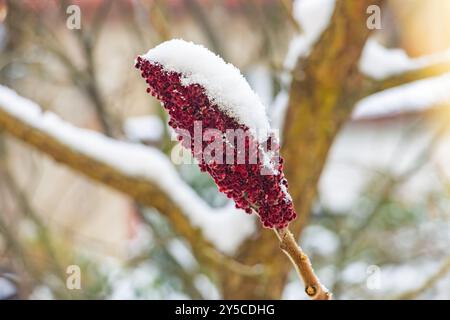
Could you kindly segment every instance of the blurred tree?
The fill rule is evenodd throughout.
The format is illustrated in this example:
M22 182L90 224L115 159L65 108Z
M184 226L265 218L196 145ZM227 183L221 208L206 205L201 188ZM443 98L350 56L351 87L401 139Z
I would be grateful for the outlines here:
M397 176L387 173L369 183L366 196L371 204L369 209L360 211L361 217L334 215L319 207L318 217L310 218L317 202L318 184L331 148L343 126L349 119L356 103L364 97L414 81L440 75L450 69L450 63L445 61L380 79L372 79L359 69L360 58L371 32L366 26L368 5L385 5L385 0L358 1L336 0L333 14L325 30L309 50L309 54L298 58L290 74L289 97L283 132L283 151L290 188L299 217L292 227L298 237L309 223L325 226L339 235L338 254L334 257L312 257L321 266L333 265L334 271L333 290L338 298L353 290L356 296L369 295L360 288L353 288L343 281L344 269L359 257L367 257L381 265L397 260L398 253L388 246L367 248L366 242L374 244L385 238L391 239L392 230L419 224L423 210L404 206L395 199L395 189L427 163L430 148L425 149L412 168ZM154 182L132 176L96 159L74 150L44 131L34 128L0 108L0 129L66 165L76 172L124 193L135 202L132 206L140 221L152 231L154 245L140 256L130 260L128 268L132 269L149 259L157 264L165 275L163 281L170 282L191 298L208 298L194 283L198 275L207 274L219 288L223 297L229 299L277 299L282 296L291 270L289 262L281 253L273 233L260 228L242 244L235 255L227 255L219 251L186 216L184 208ZM62 70L70 87L75 88L92 108L97 119L95 129L116 140L126 139L122 127L124 119L112 110L112 101L131 93L127 79L117 87L126 88L111 98L113 91L102 87L100 59L96 52L106 20L116 18L119 12L133 12L124 21L135 37L136 47L140 50L155 42L179 35L176 23L185 11L198 30L192 38L204 39L210 48L226 57L235 57L229 36L213 18L211 13L219 6L214 1L200 2L192 0L180 4L162 1L116 2L105 0L95 2L85 28L63 36L67 30L54 30L53 26L64 21L66 2L59 6L40 3L36 9L26 1L9 1L7 23L9 40L0 60L2 84L18 85L12 73L25 65L40 77L58 83L62 80L52 73L51 66L31 60L29 50L43 51L57 61ZM2 181L12 192L21 212L31 219L40 231L38 246L52 270L47 272L59 276L59 282L48 281L41 269L35 270L34 262L26 262L32 244L21 242L4 220L5 214L0 214L0 232L17 260L21 260L31 283L21 296L26 296L39 284L48 282L56 298L93 297L107 297L112 289L98 268L85 264L91 275L90 288L85 295L67 295L61 284L64 277L62 267L69 258L52 253L59 243L39 218L30 202L30 196L20 190L9 171L8 165L2 162ZM253 60L268 65L272 82L280 89L284 85L280 74L285 72L280 53L285 51L284 39L292 32L301 32L301 28L294 16L289 2L230 1L225 9L236 15L244 12L258 45L244 60L244 65ZM180 238L185 240L201 266L194 270L186 270L168 249L168 242ZM447 261L422 286L399 297L416 297L449 271ZM428 145L432 149L446 132L448 122L444 122ZM192 186L204 190L211 187L211 180L201 181L194 176ZM173 146L166 131L162 148L167 154ZM154 208L163 218L149 218L148 208ZM74 255L70 249L66 255ZM0 12L7 10L0 6Z

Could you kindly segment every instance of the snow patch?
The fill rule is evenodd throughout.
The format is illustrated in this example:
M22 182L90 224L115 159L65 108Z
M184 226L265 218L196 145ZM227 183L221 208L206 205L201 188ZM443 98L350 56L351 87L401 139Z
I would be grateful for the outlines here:
M5 300L10 298L15 295L16 295L17 291L17 290L13 283L9 280L2 277L0 277L0 300Z
M282 79L284 87L288 88L291 81L291 72L294 68L299 58L307 56L315 43L329 24L335 8L335 0L296 0L293 4L293 16L303 29L301 34L294 37L291 41L284 62L284 67L286 71L282 75ZM287 90L281 90L277 95L270 108L272 124L275 128L282 130L287 109L289 96Z
M160 118L156 116L152 115L146 115L148 116L132 117L128 118L125 122L124 127L125 135L132 141L159 141L163 135L164 129L164 125Z
M335 7L335 0L298 0L293 3L293 13L294 17L302 27L303 31L300 35L295 37L291 42L285 61L285 69L292 70L295 66L299 57L306 56L309 52L311 48L318 39L322 33L327 27L329 23Z
M397 48L391 49L383 47L375 38L370 38L366 43L359 64L360 70L365 74L375 79L379 80L406 72L417 70L440 63L450 62L450 49L443 52L438 53L415 58L410 58L403 49Z
M200 292L205 299L212 300L216 300L221 299L221 295L218 289L214 283L206 276L202 274L199 275L194 278L194 283L196 287Z
M199 84L204 88L210 100L214 103L226 114L235 119L239 123L247 126L260 143L266 141L269 133L270 127L265 109L260 99L254 92L239 70L231 64L226 62L220 57L202 46L179 39L174 39L162 43L148 51L142 58L154 63L159 63L167 72L177 72L182 74L182 85Z
M286 90L283 90L278 93L273 102L270 109L271 111L270 115L271 117L271 121L272 127L279 130L280 134L282 133L282 130L284 126L285 115L286 115L289 99L289 95Z
M353 119L377 117L407 112L423 110L450 99L450 72L440 76L417 81L404 85L383 91L367 97L358 102L352 115Z
M167 244L167 249L173 257L185 270L192 271L199 267L197 261L189 249L181 240L177 239L171 239Z
M326 228L322 226L316 225L312 225L307 227L302 235L302 245L306 251L315 253L325 257L333 254L337 251L339 244L339 239L335 233Z
M245 75L250 85L258 96L259 96L265 107L271 104L273 97L273 87L271 75L271 71L267 67L263 65L255 65L248 70Z

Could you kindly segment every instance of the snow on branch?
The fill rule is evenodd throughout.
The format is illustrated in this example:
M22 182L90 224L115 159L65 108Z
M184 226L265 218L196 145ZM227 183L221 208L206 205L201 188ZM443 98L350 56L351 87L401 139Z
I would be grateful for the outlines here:
M255 231L255 222L252 217L239 213L232 206L221 209L212 209L181 179L169 159L157 149L137 144L114 140L96 132L78 128L62 120L56 115L50 112L42 112L40 107L33 102L16 94L13 90L0 85L0 128L52 157L56 160L100 182L126 193L139 202L154 207L169 218L177 231L189 241L193 247L198 246L199 240L195 228L199 228L205 238L223 252L231 254L249 236Z
M329 24L335 7L335 0L296 0L293 4L293 15L295 19L302 28L302 33L294 37L290 43L288 52L283 66L288 70L293 70L296 65L299 58L308 55L312 47Z
M427 73L421 77L427 76L440 75L436 72L442 73L450 70L450 49L443 52L433 54L416 58L409 57L406 52L402 49L397 48L393 49L384 48L375 38L370 38L367 42L363 51L359 66L361 71L366 75L376 80L381 80L413 72L420 72ZM432 73L433 69L436 73Z
M414 111L418 111L430 108L438 104L443 104L450 100L450 72L440 76L422 80L385 90L369 96L358 102L354 109L352 116L353 119L376 118L403 113Z
M324 31L329 26L335 7L335 0L296 0L293 4L293 17L302 29L301 34L295 35L293 39L290 41L289 48L283 63L283 67L287 71L282 78L284 82L286 82L285 86L288 87L292 79L292 74L298 62L299 58L306 57L309 53ZM269 109L269 113L272 123L272 127L280 129L284 128L284 121L288 106L289 95L285 90L281 90L277 95Z
M411 58L401 49L389 49L382 46L379 42L374 39L369 39L366 44L359 64L360 70L371 79L367 94L371 94L397 87L417 81L429 78L438 77L445 73L450 71L450 49L437 53L416 58Z

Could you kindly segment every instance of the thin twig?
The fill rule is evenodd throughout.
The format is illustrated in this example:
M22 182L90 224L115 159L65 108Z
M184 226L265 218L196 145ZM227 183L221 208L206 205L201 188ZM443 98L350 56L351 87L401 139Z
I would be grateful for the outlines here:
M331 300L332 295L325 286L323 286L314 272L310 260L297 243L293 235L287 227L280 229L274 229L274 230L280 241L280 247L283 251L290 259L295 267L297 272L304 282L306 294L312 299L317 300Z
M265 270L264 266L260 264L250 265L242 264L237 260L233 259L210 247L205 247L204 255L210 259L211 259L211 263L215 263L237 274L248 277L260 277L264 275L264 270Z
M395 299L405 300L407 299L409 300L414 299L434 286L438 281L446 276L450 271L450 258L449 256L439 268L436 273L432 274L422 285L417 288L407 292L405 292L396 297Z

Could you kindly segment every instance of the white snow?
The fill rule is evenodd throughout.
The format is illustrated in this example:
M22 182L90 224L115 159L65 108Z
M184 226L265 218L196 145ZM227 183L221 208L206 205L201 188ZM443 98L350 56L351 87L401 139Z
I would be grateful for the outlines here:
M271 113L270 112L271 123L272 127L279 130L281 135L284 125L285 117L287 110L289 99L289 95L286 90L281 90L277 95L274 100L270 107Z
M330 256L336 253L339 245L339 238L335 233L323 226L317 225L309 225L302 233L302 239L300 242L304 250L308 252L320 255L324 257Z
M377 298L395 297L400 294L416 289L422 285L428 279L440 268L442 261L436 261L436 259L415 259L415 260L405 264L397 265L389 265L383 266L380 270L380 289L372 292L373 295ZM443 276L434 286L427 289L416 297L418 299L439 299L440 296L443 299L449 299L449 275Z
M285 300L307 300L308 298L306 294L304 293L305 289L303 283L301 283L297 277L286 284L283 290L282 299Z
M153 233L149 230L148 226L141 224L137 224L135 235L128 240L126 245L128 257L132 258L137 257L149 248L154 241Z
M178 72L183 75L182 81L183 85L198 84L205 88L206 93L212 102L216 103L222 111L240 123L246 125L260 142L264 142L268 136L270 128L269 122L263 105L260 99L253 91L248 83L237 68L231 64L226 62L220 57L202 46L179 39L174 39L162 43L148 51L142 58L152 62L161 64L166 71Z
M348 264L342 271L341 277L343 282L350 284L356 284L366 282L368 275L373 274L368 272L373 268L375 272L377 269L374 268L366 262L364 261L356 261Z
M326 166L322 175L319 186L321 203L325 208L330 209L334 212L346 214L357 202L370 177L365 170L360 167L358 167L360 159L356 159L358 160L357 164L351 162L349 163L342 163L332 160L334 161L327 161ZM349 147L343 146L340 148L349 149Z
M260 98L264 106L268 106L272 103L273 95L273 86L270 69L266 66L262 65L255 65L248 69L245 76L249 83L251 87Z
M153 264L146 262L140 264L130 269L114 261L108 261L103 268L102 273L103 274L108 277L108 282L112 284L110 293L108 294L107 299L115 300L134 299L188 299L189 297L175 290L168 284L163 282L159 285L156 284L162 279L162 271L157 269Z
M375 94L365 98L356 105L353 114L354 119L377 117L412 111L416 111L424 109L446 100L450 97L450 73L440 76L415 82ZM416 70L439 63L450 61L450 49L442 52L417 58L411 58L401 49L388 49L384 47L374 38L370 38L366 44L360 62L360 68L362 72L371 77L378 80L405 72ZM298 58L307 55L312 46L327 26L333 12L335 1L331 0L296 0L294 4L294 16L302 26L304 32L292 40L285 62L286 70L292 70ZM274 127L282 128L287 106L287 95L286 91L281 91L277 96L270 110Z
M124 126L125 135L132 141L159 141L163 135L164 129L164 124L158 116L152 115L146 115L148 116L131 117L126 120Z
M361 71L365 74L375 79L379 80L406 72L420 69L440 63L450 62L450 49L437 53L416 58L410 58L403 49L397 48L391 49L383 47L375 38L370 38L366 44L361 57L359 65Z
M401 175L414 166L420 156L424 151L433 135L433 131L428 131L424 128L414 128L409 121L395 121L381 124L375 123L351 123L344 127L335 139L319 182L320 201L323 206L335 213L348 214L355 208L366 205L362 197L367 190L368 184L375 179L382 179L380 175L389 173L395 176ZM422 201L438 186L429 167L422 169L396 190L396 196L406 203L411 203ZM439 159L444 163L449 157ZM401 197L402 192L405 196Z
M442 103L450 99L450 72L439 76L417 81L404 85L383 91L367 97L358 102L354 110L352 117L356 119L377 117L401 113L426 109L434 106L435 104Z
M220 293L216 285L206 276L202 274L198 275L194 278L194 283L196 287L205 299L212 300L218 300L222 298Z
M167 244L167 249L175 260L179 263L178 264L188 271L193 271L199 267L197 261L188 247L184 242L178 239L171 239Z
M447 100L450 96L450 73L441 76L430 78L394 88L366 97L357 104L353 113L353 119L377 117L406 112L421 110ZM411 59L402 49L388 49L384 47L374 38L370 38L366 44L360 62L360 68L362 72L371 77L379 80L405 72L416 70L432 65L445 62L450 62L450 49L443 52ZM312 47L328 24L334 9L335 0L296 0L294 4L294 16L302 26L304 32L292 40L285 62L286 70L292 70L298 58L307 55ZM284 90L279 93L270 109L273 126L282 129L288 101L287 94Z
M353 113L353 119L378 117L414 111L418 111L432 107L437 104L447 102L450 98L450 73L445 73L441 75L413 82L380 92L362 99L356 106ZM414 58L409 57L402 49L388 49L384 47L376 40L371 38L367 42L360 61L360 68L363 73L375 79L379 80L406 72L417 70L428 66L435 65L439 63L450 62L450 49L446 51L430 55Z
M298 0L293 3L293 13L294 17L302 27L303 32L292 40L285 60L285 68L291 70L294 68L299 57L306 56L314 44L328 25L334 10L335 4L335 0Z
M20 96L15 91L0 85L0 108L14 117L23 121L29 125L50 135L59 141L71 147L76 151L87 155L99 161L106 163L128 175L145 179L155 184L169 196L173 202L177 204L191 221L193 225L200 228L206 238L214 244L217 248L226 253L233 253L240 243L252 234L255 229L255 218L231 206L219 209L212 209L183 181L168 158L158 149L141 145L115 140L93 131L78 128L62 120L52 112L42 112L40 106L33 102Z
M291 80L291 72L294 68L299 58L307 56L313 46L327 27L334 11L335 5L335 0L296 0L293 4L293 16L303 29L301 34L295 36L291 41L284 62L284 67L286 71L282 75L282 80L286 88L288 88ZM286 90L281 90L277 95L270 108L270 115L273 127L282 130L287 109L289 96Z
M16 294L17 291L15 287L12 282L7 279L0 277L0 300L4 300L7 299Z
M55 298L51 290L48 286L44 285L39 285L35 287L34 286L33 290L28 297L29 300L51 300L55 299Z

